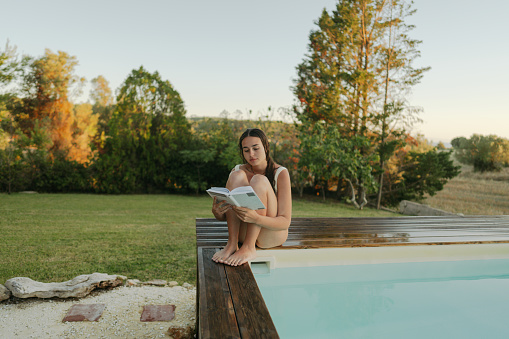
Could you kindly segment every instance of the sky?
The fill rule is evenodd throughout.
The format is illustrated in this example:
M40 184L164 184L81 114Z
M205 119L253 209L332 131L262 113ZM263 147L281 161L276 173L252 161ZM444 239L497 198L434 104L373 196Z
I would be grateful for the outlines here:
M290 88L296 76L296 67L305 57L310 33L324 8L331 13L338 0L259 0L255 1L233 0L146 0L142 1L96 0L83 1L57 0L30 0L16 1L0 0L0 47L3 51L6 42L17 47L18 53L40 58L47 48L54 52L63 51L77 58L76 74L90 80L101 74L107 79L113 91L117 90L132 70L142 66L150 72L158 71L163 80L169 80L182 97L189 117L219 116L223 111L259 114L267 112L268 107L275 109L291 106L295 99ZM421 56L414 66L430 66L421 83L415 86L409 99L411 104L422 108L421 123L414 126L413 134L420 133L430 140L448 142L458 136L470 137L474 133L509 138L509 64L509 22L506 18L509 8L509 0L495 0L471 2L459 0L414 0L414 8L418 11L406 22L416 26L410 38L421 40ZM88 86L81 97L75 98L76 102L88 100Z

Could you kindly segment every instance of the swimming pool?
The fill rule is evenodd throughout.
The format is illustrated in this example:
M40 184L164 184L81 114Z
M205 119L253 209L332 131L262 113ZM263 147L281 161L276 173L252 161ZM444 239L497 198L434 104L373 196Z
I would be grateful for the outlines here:
M260 290L281 338L489 338L508 338L509 334L509 244L478 244L472 245L422 246L402 246L392 247L265 251L251 266Z

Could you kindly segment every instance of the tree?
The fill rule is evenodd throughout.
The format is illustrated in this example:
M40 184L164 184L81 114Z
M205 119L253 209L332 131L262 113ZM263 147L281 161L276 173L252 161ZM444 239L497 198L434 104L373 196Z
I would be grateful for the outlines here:
M381 59L380 69L383 70L384 90L383 109L376 120L379 130L378 134L380 161L379 191L377 201L377 208L380 208L383 188L383 179L385 162L394 152L404 134L404 129L397 127L399 120L406 116L411 125L412 120L419 109L408 105L402 94L406 94L411 87L420 82L425 71L430 68L413 68L412 63L420 54L416 47L422 42L408 38L408 34L414 27L405 24L404 19L416 11L403 1L401 2L389 0L385 10L386 19L381 25L389 28L384 42L381 47ZM392 135L397 139L386 145L386 139ZM406 115L401 115L402 111L406 111Z
M69 150L69 158L80 163L88 162L92 154L91 142L96 134L99 116L93 114L92 105L88 103L82 104L74 105L72 115L73 125L71 126L72 130L72 146Z
M101 75L91 80L92 89L90 95L94 105L99 105L97 106L105 107L109 106L113 104L113 98L111 89L110 89L108 81Z
M117 104L109 123L104 145L99 151L99 155L94 165L96 170L96 187L99 192L117 193L147 192L178 189L185 185L184 181L185 171L181 168L179 159L180 153L188 144L191 136L188 122L185 117L185 111L184 104L179 94L168 81L162 80L158 72L151 73L142 67L132 71L122 85L117 96Z
M69 55L65 52L52 53L48 48L44 56L34 61L32 74L35 87L35 95L34 99L36 104L32 113L34 119L47 121L52 143L49 150L56 151L67 150L72 147L73 135L72 127L74 122L72 108L72 104L69 100L69 93L71 86L84 81L74 74L74 69L78 63L76 57Z
M14 134L14 124L12 115L8 109L9 101L13 100L14 95L9 87L19 76L23 63L18 57L16 51L16 47L11 46L7 40L4 50L0 50L0 149L6 149Z
M487 171L499 171L505 166L509 166L509 140L495 135L484 136L478 134L474 134L468 139L461 137L454 138L451 142L454 149L456 159L462 163L474 166L474 171L484 172Z
M333 178L337 178L347 183L350 189L351 198L346 199L361 210L367 203L366 196L366 192L373 189L375 185L371 164L377 161L377 155L373 153L369 154L361 154L361 150L368 146L370 142L368 138L358 135L348 138L344 137L336 125L323 123L316 123L311 126L305 131L301 131L301 157L298 164L306 171L311 172L322 188L322 194L324 198L327 182Z
M383 186L383 171L384 163L399 145L404 134L404 123L411 124L417 110L407 104L404 96L412 86L419 82L423 73L429 68L414 68L411 63L420 55L416 48L420 41L410 39L407 34L413 27L405 24L404 19L414 12L409 4L402 0L340 0L331 15L325 9L317 23L318 29L310 34L309 52L304 60L297 68L298 75L293 90L298 100L295 110L296 115L302 124L314 124L321 121L338 126L344 138L359 136L368 138L372 141L361 149L355 149L362 158L376 151L379 159L380 186ZM356 180L360 191L365 187L361 180Z
M93 114L97 116L97 133L95 136L94 141L96 148L103 149L106 135L108 132L108 124L114 109L114 102L111 89L110 89L108 81L101 75L91 80L92 88L90 93L90 97L93 103L92 110Z
M460 166L455 166L450 158L452 151L444 151L438 152L434 149L420 153L413 151L403 152L399 166L399 180L394 180L388 189L383 201L387 205L394 206L403 200L422 200L426 194L432 196L442 189L446 183L460 173Z
M90 174L85 164L90 156L90 137L95 133L96 123L91 115L90 104L72 106L70 98L77 85L83 84L83 80L74 74L74 68L77 63L76 59L63 52L53 53L47 49L43 57L36 59L25 56L20 59L15 55L15 49L7 47L11 67L7 68L0 66L0 77L3 83L8 85L7 92L2 89L0 104L0 125L7 134L9 142L0 156L0 186L2 190L6 187L8 192L23 190L35 190L43 192L88 192L90 185L88 181ZM1 53L1 64L5 65L5 53Z
M61 51L54 53L47 49L43 57L33 60L23 74L22 87L20 93L20 99L11 105L11 111L24 134L30 137L36 125L47 131L51 141L45 147L51 152L67 152L73 147L73 124L75 123L73 113L73 106L70 100L71 92L84 83L84 79L74 74L74 70L78 62L75 57Z

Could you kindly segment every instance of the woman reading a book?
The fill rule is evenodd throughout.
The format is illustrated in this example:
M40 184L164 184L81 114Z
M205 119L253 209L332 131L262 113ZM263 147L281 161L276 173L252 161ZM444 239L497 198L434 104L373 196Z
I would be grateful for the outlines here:
M240 137L239 146L244 164L235 167L230 174L226 186L230 191L238 187L251 186L265 206L265 209L255 210L230 205L224 202L214 199L212 211L216 219L222 221L227 220L229 237L226 246L215 254L212 259L217 262L235 266L241 265L256 257L256 247L267 248L278 246L286 241L292 213L292 202L290 176L287 169L275 163L270 155L270 149L268 140L264 132L259 129L247 129ZM239 249L239 241L242 245Z

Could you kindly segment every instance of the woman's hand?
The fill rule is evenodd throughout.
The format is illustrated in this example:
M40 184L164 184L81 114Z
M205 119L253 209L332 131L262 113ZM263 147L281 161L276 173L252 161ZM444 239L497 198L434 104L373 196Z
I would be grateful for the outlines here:
M214 197L212 209L212 212L217 220L225 220L225 214L232 206L226 202L224 201L217 201L216 197Z
M231 206L234 211L240 220L245 222L248 223L252 223L257 224L259 220L260 215L255 211L247 208L241 207Z

